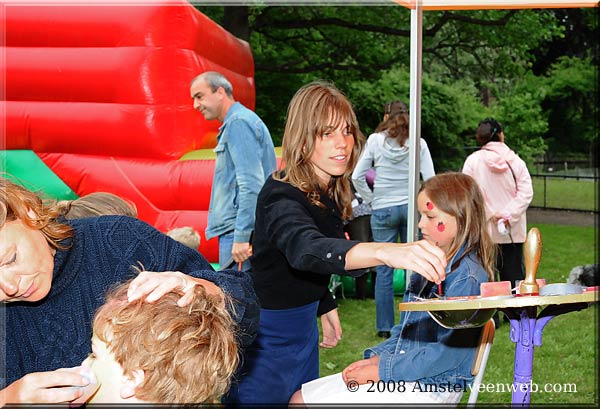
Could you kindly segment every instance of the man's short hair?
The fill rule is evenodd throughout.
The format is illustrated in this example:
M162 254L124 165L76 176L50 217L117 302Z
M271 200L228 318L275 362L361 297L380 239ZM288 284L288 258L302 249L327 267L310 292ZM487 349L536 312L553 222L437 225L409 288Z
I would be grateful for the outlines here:
M219 87L223 88L229 97L233 97L233 88L231 82L222 74L218 72L214 71L207 71L197 76L192 80L191 85L200 80L204 80L208 85L211 88L212 92L216 92Z
M189 305L181 308L176 304L183 294L176 291L169 292L155 302L150 303L139 300L128 302L127 297L130 280L120 285L108 294L106 302L96 313L93 325L94 335L105 343L126 376L133 377L134 371L141 369L144 373L144 380L135 390L136 399L157 403L219 403L221 396L230 388L230 381L239 363L239 354L235 336L235 325L226 308L221 297L207 294L203 286L195 286L195 296Z

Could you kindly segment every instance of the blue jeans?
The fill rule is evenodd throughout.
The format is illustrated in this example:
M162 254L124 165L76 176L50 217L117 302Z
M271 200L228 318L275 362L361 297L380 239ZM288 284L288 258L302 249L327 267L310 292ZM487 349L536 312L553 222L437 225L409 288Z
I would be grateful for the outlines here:
M403 205L393 206L372 211L371 220L371 227L374 241L396 243L400 236L401 242L406 242L407 234L407 222L408 204ZM394 268L383 265L376 267L377 274L375 284L376 326L378 331L390 331L395 324L395 314L393 276Z
M233 245L234 235L233 231L231 231L222 235L218 237L219 249L219 270L228 269L238 269L238 263L235 263L232 258L232 249ZM250 268L250 264L249 260L244 261L242 265L242 271L248 271Z

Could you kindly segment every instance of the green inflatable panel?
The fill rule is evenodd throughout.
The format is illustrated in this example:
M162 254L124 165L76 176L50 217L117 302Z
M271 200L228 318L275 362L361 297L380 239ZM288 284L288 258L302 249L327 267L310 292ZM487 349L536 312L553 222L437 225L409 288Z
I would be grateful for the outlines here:
M0 162L2 169L14 182L22 185L33 191L40 192L44 192L48 197L59 200L70 200L77 199L78 195L69 188L32 150L0 150Z
M406 285L405 280L405 271L402 269L395 269L393 275L394 293L396 296L400 296L404 294ZM354 278L349 276L337 276L336 278L341 281L344 293L344 296L352 296L356 294ZM372 281L371 274L369 274L367 278L367 295L374 295L374 284Z

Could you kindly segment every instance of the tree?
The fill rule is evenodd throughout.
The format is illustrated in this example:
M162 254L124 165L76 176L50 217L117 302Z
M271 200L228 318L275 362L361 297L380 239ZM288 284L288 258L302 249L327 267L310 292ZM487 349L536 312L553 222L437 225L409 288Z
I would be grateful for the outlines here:
M477 122L485 116L493 116L505 123L515 147L521 155L530 160L544 151L546 144L542 137L557 138L548 128L548 109L556 110L563 99L557 98L558 85L551 86L547 74L554 63L553 44L567 38L577 38L577 55L581 54L583 48L596 40L577 36L572 24L584 24L588 34L598 31L590 12L576 13L546 9L542 10L504 10L428 11L423 14L423 52L422 135L430 142L435 161L453 170L468 151ZM332 80L354 102L362 129L368 133L378 124L383 103L400 97L408 102L408 83L410 10L396 6L263 6L203 6L198 8L229 30L250 43L255 59L257 102L256 109L270 128L276 144L280 144L287 105L296 90L305 83L318 78ZM598 70L592 59L582 63ZM569 116L575 121L581 121L583 114ZM597 96L597 89L585 98Z
M450 84L440 82L432 78L428 74L424 74L422 84L421 121L421 137L427 141L437 171L450 170L460 170L465 157L472 150L474 143L474 131L478 122L485 114L483 106L479 103L477 89L468 81L457 81ZM355 105L357 115L369 119L361 123L361 128L369 134L377 125L382 117L381 101L392 101L398 99L408 102L410 73L408 69L392 69L382 74L381 78L375 82L369 81L358 81L352 84L348 94L351 100L358 101Z
M600 12L599 8L570 8L566 9L552 9L556 19L563 28L564 26L564 31L560 36L555 36L549 41L542 42L539 47L533 50L533 72L537 75L544 75L551 67L555 63L562 57L590 58L593 65L598 66L598 61L599 53L597 40L600 36L598 24Z
M566 153L582 152L587 154L590 168L596 165L594 156L598 142L598 74L597 67L591 64L590 58L568 57L564 56L551 66L546 77L547 92L542 105L548 114L549 129L546 136L551 152ZM552 155L547 159L552 160Z

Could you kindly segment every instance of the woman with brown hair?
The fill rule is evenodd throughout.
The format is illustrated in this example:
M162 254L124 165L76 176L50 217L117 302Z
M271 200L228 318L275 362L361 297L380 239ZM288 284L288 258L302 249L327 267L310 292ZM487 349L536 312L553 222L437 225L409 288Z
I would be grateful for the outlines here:
M399 241L407 243L409 156L409 148L407 143L409 136L409 118L407 106L401 101L395 101L384 105L384 119L368 139L364 150L352 174L352 182L365 202L371 205L371 228L374 241L394 243ZM389 337L391 328L395 325L395 313L393 279L393 268L384 265L376 268L377 278L375 282L376 324L378 335L385 338ZM420 173L425 181L435 175L433 163L425 140L420 138ZM367 184L366 173L372 166L376 170L376 176L372 192Z
M365 272L361 269L382 264L417 271L438 284L444 278L445 256L440 249L424 241L404 245L388 243L362 243L344 239L343 222L350 217L352 196L349 177L360 152L363 140L352 106L345 96L331 84L318 81L304 86L297 91L289 104L282 146L282 168L265 182L257 200L256 223L250 272L261 306L259 333L255 341L246 351L238 385L233 385L225 403L240 404L287 404L290 397L302 384L319 377L318 346L334 347L340 339L342 332L335 302L327 288L331 274L358 276ZM316 318L321 315L323 339L319 345Z

